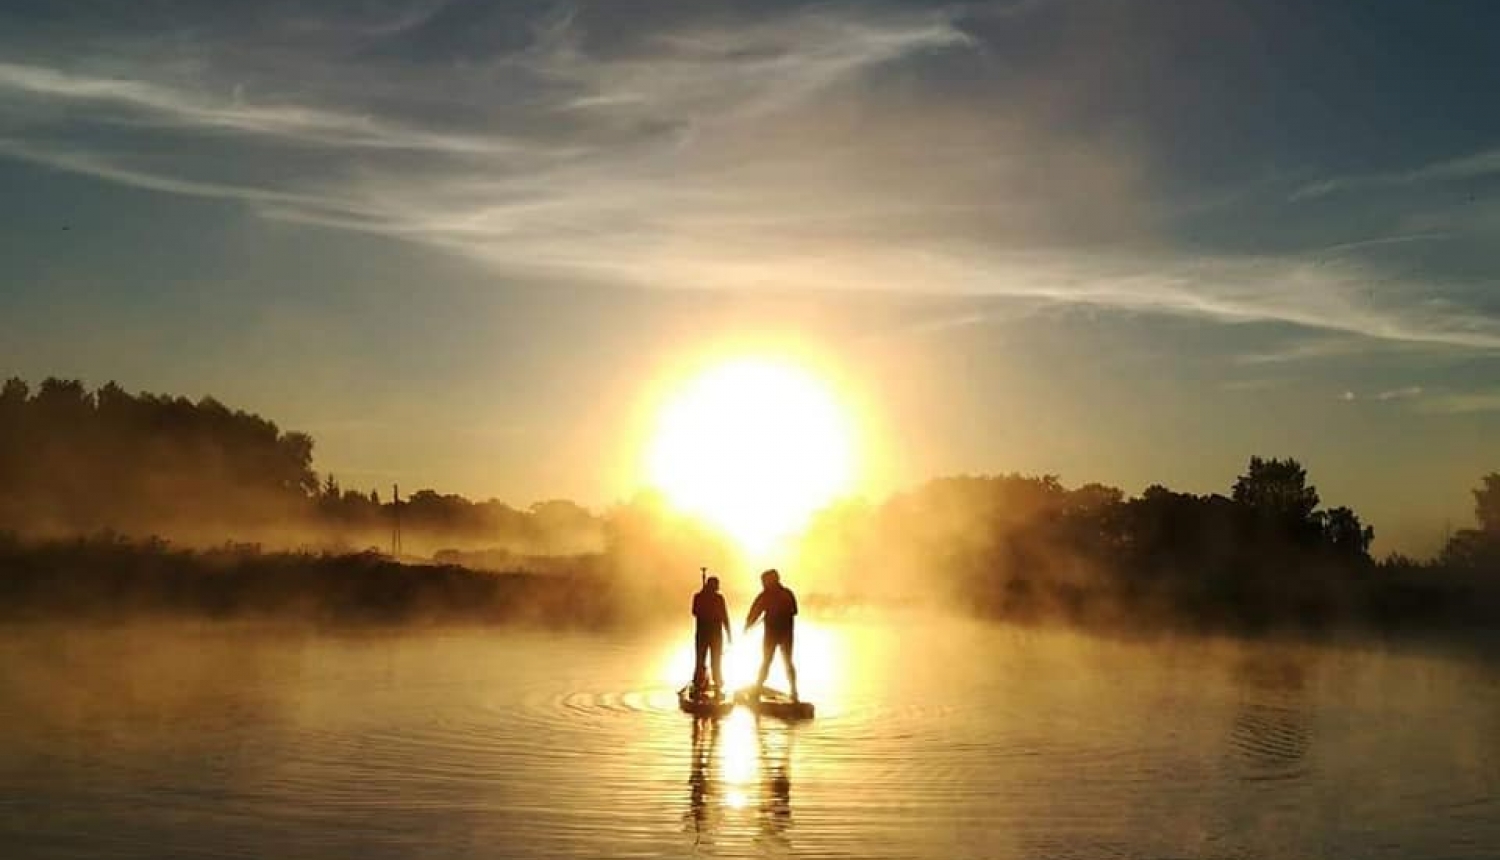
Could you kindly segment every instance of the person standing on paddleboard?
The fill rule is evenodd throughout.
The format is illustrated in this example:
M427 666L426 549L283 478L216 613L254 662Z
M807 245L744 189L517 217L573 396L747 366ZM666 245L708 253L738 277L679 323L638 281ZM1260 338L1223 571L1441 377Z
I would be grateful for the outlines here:
M719 579L715 576L709 576L704 580L701 590L695 594L692 603L692 612L696 620L695 641L695 667L693 682L695 693L704 690L706 658L710 658L713 689L723 690L722 657L725 639L730 638L730 623L726 603L719 591Z
M798 608L794 593L780 583L779 571L769 568L761 574L763 589L751 605L745 626L746 633L763 614L764 620L763 657L755 688L758 697L763 689L775 651L780 648L793 701L799 701L796 672L793 662L794 626Z

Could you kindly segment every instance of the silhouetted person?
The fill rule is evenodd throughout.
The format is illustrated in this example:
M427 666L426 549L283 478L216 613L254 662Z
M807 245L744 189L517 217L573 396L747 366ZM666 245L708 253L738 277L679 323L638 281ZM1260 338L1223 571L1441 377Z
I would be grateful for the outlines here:
M758 697L764 686L774 654L780 648L793 700L799 701L796 673L793 662L794 622L798 609L795 594L780 584L779 571L770 568L761 574L763 589L751 605L745 626L746 632L764 614L763 657L756 683L756 693Z
M719 690L723 688L722 660L723 648L726 637L730 637L730 623L725 600L719 592L719 578L710 575L704 582L702 589L693 596L692 612L696 620L695 641L695 667L693 679L694 692L700 692L704 689L705 673L705 657L711 657L712 687Z

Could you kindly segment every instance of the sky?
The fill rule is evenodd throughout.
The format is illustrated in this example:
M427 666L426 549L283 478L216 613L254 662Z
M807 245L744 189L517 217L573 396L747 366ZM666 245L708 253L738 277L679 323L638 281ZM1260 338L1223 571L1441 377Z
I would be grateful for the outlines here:
M1500 465L1500 117L1499 6L1490 2L1005 0L990 3L552 2L357 0L324 3L6 0L0 21L0 373L218 398L316 437L318 467L350 486L423 486L522 503L559 496L603 506L627 493L644 389L689 358L738 345L788 344L817 357L864 403L884 445L879 488L898 488L941 473L1052 472L1067 482L1225 492L1252 454L1301 458L1328 504L1349 504L1377 527L1377 549L1426 553L1471 519L1470 488Z

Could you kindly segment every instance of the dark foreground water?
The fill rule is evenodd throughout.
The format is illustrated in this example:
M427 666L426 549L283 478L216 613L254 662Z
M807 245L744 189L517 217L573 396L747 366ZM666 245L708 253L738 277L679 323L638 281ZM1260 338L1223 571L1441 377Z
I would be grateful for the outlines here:
M324 635L215 626L100 630L12 629L0 632L0 857L264 858L736 856L1166 858L1480 858L1500 853L1500 690L1496 674L1473 662L1351 649L1184 644L1144 646L960 623L857 619L799 631L805 691L821 708L817 720L797 726L737 713L720 723L696 723L676 710L672 690L689 661L682 632L612 639L479 630L370 635ZM735 652L735 672L744 673L748 650Z

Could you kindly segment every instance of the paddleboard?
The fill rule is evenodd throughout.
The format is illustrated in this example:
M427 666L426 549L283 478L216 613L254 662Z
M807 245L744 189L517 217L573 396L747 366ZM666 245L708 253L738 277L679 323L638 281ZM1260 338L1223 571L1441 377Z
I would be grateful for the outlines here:
M787 693L768 687L763 688L757 698L754 687L746 687L736 692L733 702L758 714L790 720L812 719L814 715L814 707L811 703L803 701L794 701Z
M678 690L679 707L684 712L699 717L721 717L727 715L734 707L734 701L725 697L721 691L711 689L704 691L695 691L691 684Z

